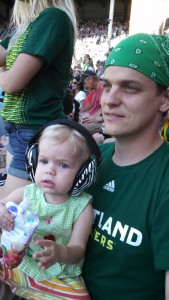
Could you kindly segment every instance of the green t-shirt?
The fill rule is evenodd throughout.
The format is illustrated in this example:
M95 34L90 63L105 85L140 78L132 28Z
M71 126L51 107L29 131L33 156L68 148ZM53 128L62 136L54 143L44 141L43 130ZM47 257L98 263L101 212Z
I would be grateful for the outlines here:
M153 154L138 163L128 166L122 167L115 165L112 161L112 156L114 149L114 144L110 143L101 146L102 160L99 170L96 183L87 191L94 197L93 202L95 217L92 233L88 244L83 271L83 275L89 292L93 300L165 300L165 270L169 270L169 144L164 142Z
M20 93L13 95L6 93L4 99L5 106L2 112L3 118L12 122L29 126L30 124L33 129L38 129L43 125L48 122L58 118L64 118L62 100L64 97L69 79L73 52L73 42L74 36L72 23L66 13L59 9L55 8L48 8L41 13L34 22L31 23L26 31L18 40L7 57L6 62L7 69L10 69L19 53L26 53L32 55L41 57L46 62L44 66L34 77ZM8 47L9 37L5 40L0 44L6 48Z

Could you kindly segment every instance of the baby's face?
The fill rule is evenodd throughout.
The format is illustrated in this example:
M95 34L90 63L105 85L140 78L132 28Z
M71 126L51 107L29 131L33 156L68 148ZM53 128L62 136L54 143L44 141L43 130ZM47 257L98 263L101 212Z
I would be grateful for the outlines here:
M66 141L60 144L58 143L54 143L49 140L45 140L40 141L39 150L38 162L35 177L35 181L38 186L44 191L45 195L47 194L51 195L50 198L49 202L55 203L55 199L67 199L75 178L84 161L83 156L80 149L75 150L73 145L70 141ZM51 197L52 195L55 197Z

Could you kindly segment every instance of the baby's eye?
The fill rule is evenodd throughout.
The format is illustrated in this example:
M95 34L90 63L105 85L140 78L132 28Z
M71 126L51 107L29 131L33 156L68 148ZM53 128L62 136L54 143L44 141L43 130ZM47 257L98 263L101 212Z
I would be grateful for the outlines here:
M59 167L64 168L64 169L70 167L68 165L62 162L60 162L59 165Z
M40 159L39 158L38 163L44 164L47 164L49 162L45 159Z

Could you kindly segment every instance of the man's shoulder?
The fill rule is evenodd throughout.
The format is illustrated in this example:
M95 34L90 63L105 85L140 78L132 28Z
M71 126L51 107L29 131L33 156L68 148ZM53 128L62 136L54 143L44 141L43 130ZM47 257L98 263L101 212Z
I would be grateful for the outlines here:
M107 158L108 154L112 155L114 150L115 144L115 142L107 142L109 143L100 144L99 146L101 153L102 156L106 156Z
M165 141L164 141L160 148L158 149L162 150L159 152L163 153L164 151L166 158L168 157L169 159L169 143Z
M164 142L160 148L158 152L159 158L159 160L161 161L161 165L162 163L165 167L167 165L168 168L169 164L169 143L165 142Z

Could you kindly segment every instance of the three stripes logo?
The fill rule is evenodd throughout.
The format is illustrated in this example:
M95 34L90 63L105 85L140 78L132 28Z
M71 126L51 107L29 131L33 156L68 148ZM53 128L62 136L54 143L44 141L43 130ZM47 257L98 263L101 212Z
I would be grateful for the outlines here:
M108 190L106 191L114 192L115 188L115 181L113 180L109 182L103 186L103 189Z

